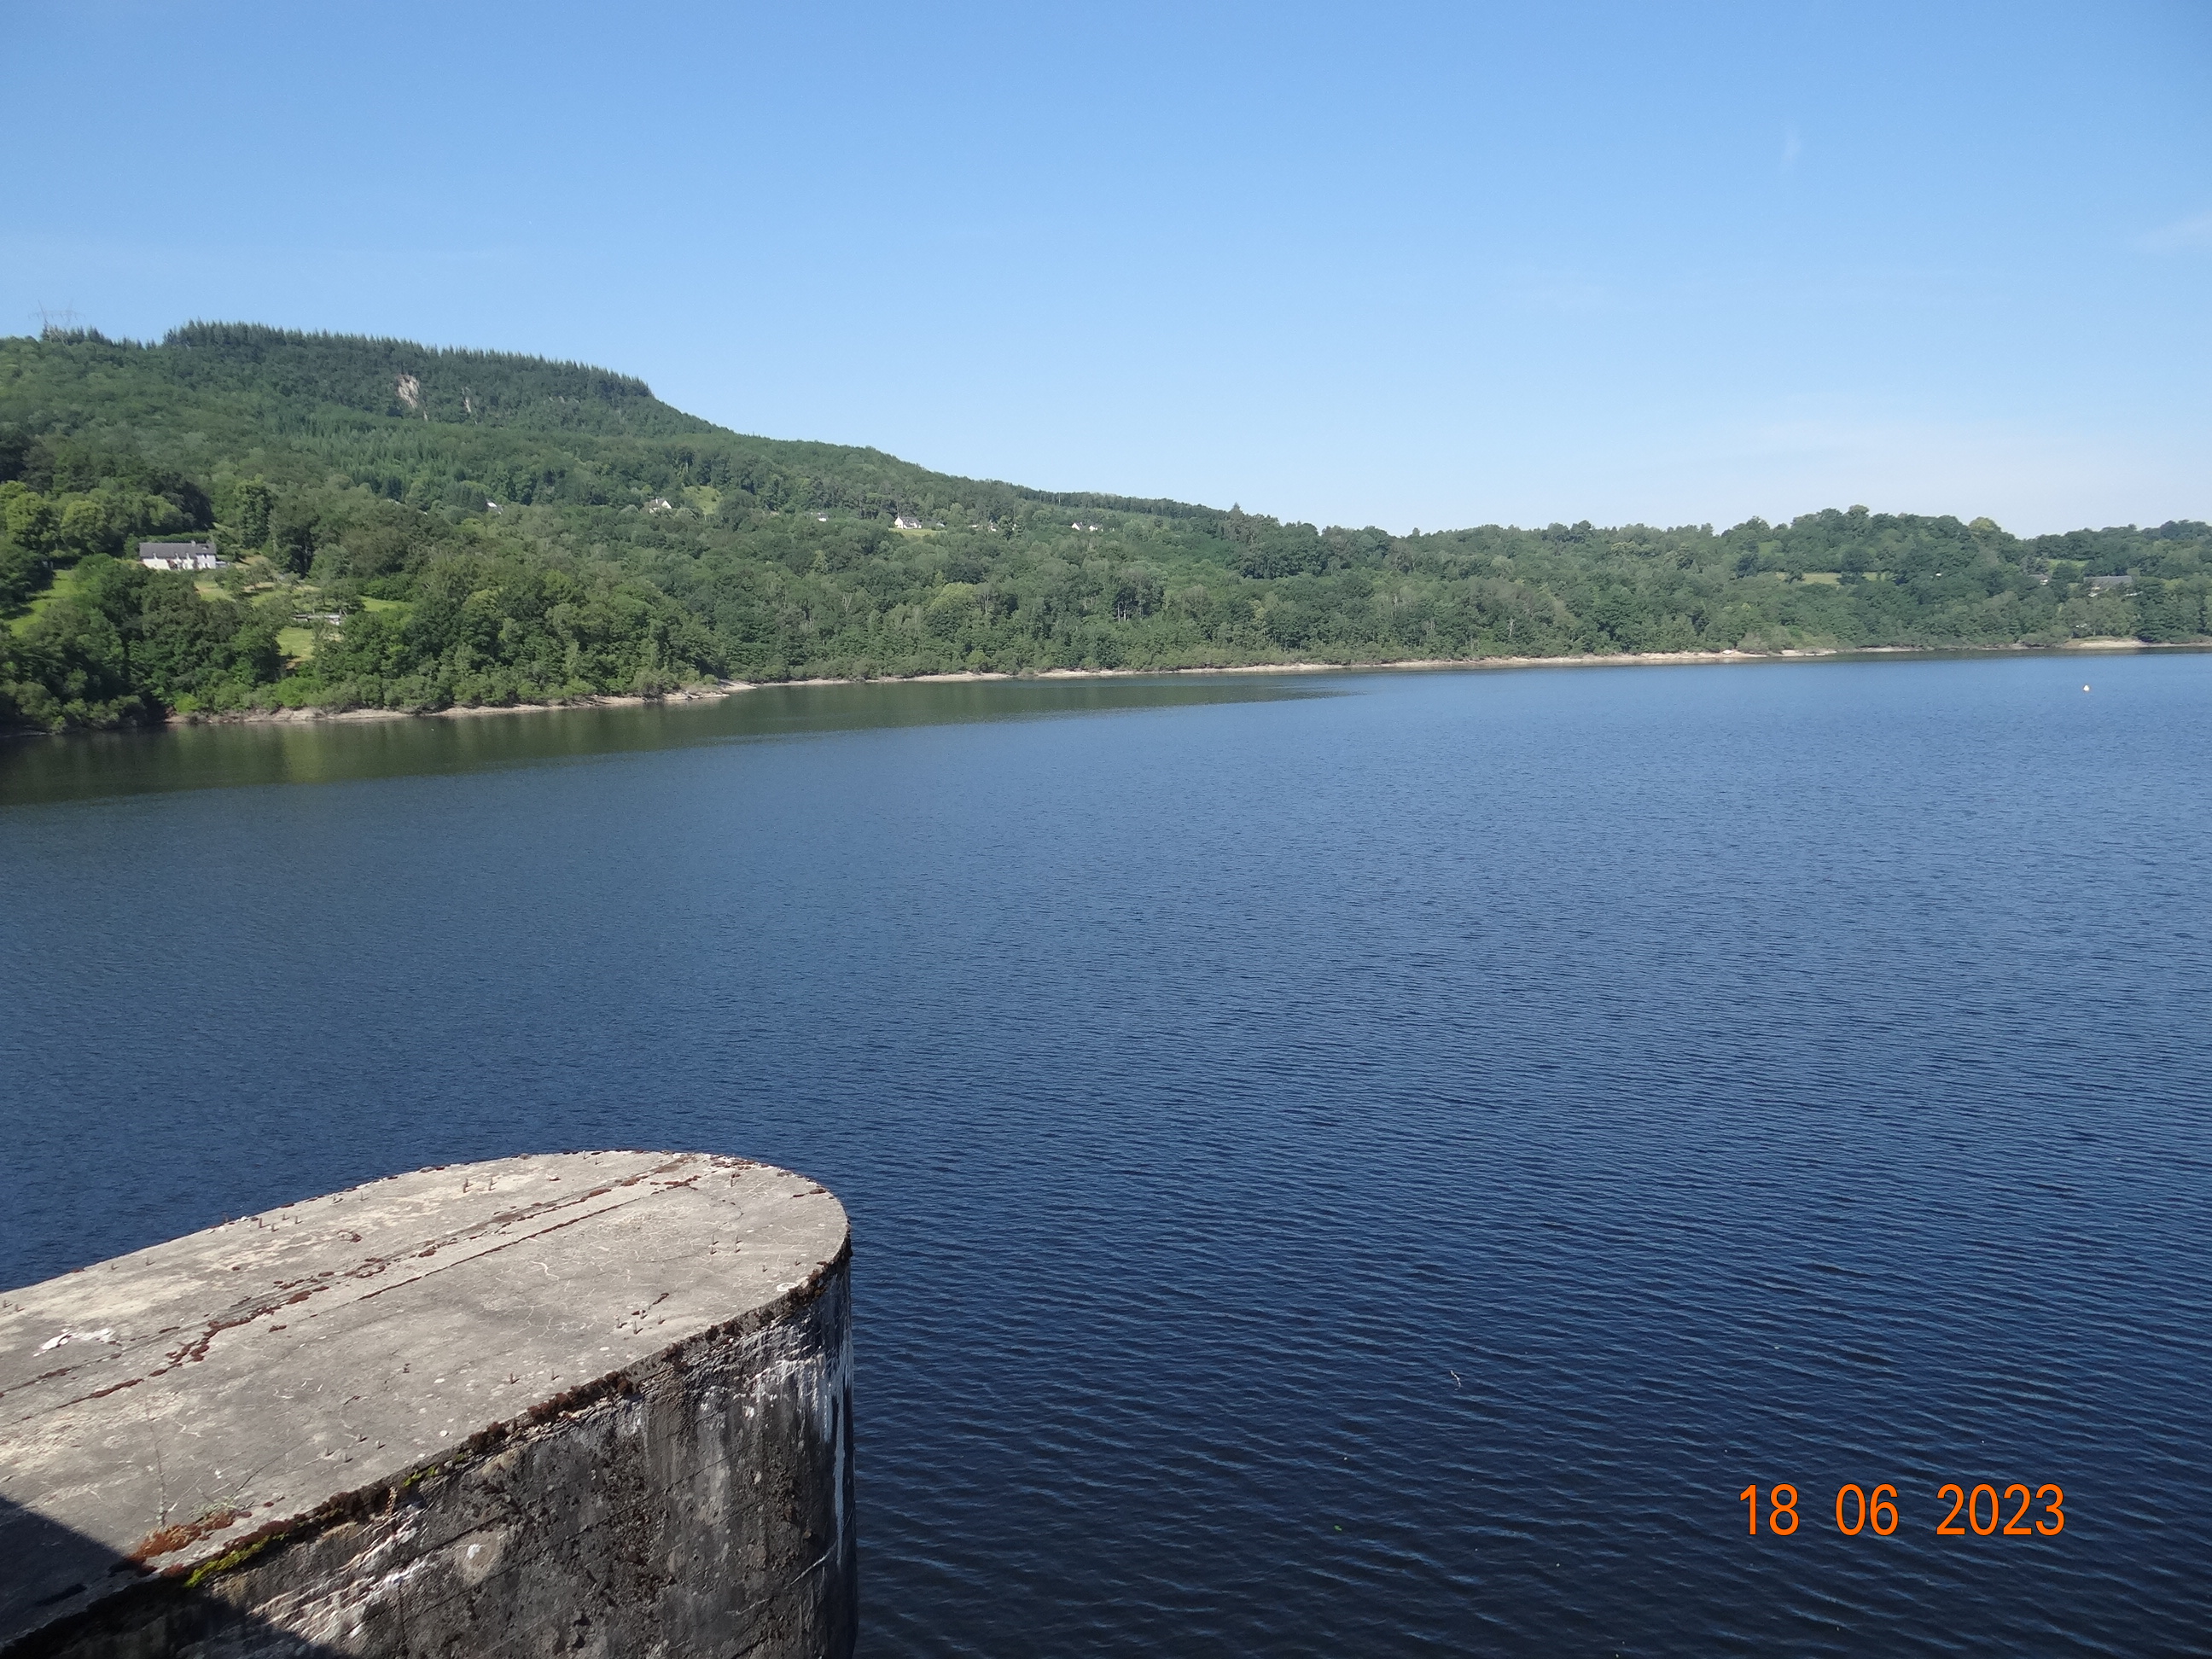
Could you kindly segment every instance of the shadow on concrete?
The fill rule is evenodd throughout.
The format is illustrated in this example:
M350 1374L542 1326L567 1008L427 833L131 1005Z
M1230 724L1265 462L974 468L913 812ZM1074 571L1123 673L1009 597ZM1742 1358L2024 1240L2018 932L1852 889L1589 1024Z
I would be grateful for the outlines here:
M103 1544L0 1498L0 1659L316 1659L341 1651L296 1636L207 1591L152 1572Z

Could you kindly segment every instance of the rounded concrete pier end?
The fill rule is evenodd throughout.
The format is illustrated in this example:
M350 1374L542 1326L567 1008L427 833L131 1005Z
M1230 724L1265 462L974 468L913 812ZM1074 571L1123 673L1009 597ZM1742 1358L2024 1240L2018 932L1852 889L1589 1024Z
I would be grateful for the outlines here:
M848 1218L836 1198L808 1179L757 1163L697 1154L615 1152L524 1157L419 1171L250 1217L0 1296L0 1656L521 1655L844 1656L856 1639Z

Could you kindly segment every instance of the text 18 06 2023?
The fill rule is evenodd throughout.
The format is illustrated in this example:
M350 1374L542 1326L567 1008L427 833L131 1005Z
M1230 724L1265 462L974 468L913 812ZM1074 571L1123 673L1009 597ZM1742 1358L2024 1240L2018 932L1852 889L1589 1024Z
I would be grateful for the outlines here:
M2027 1484L1982 1482L1967 1488L1958 1483L1945 1483L1937 1489L1937 1503L1948 1505L1948 1511L1933 1528L1938 1536L2056 1536L2065 1528L2064 1491L2054 1483L2031 1488ZM1855 1537L1868 1530L1886 1538L1899 1530L1898 1488L1892 1483L1877 1484L1870 1489L1850 1482L1838 1488L1832 1510L1837 1531ZM1773 1535L1790 1536L1799 1531L1799 1490L1790 1483L1777 1483L1765 1489L1765 1530ZM1747 1531L1753 1536L1762 1531L1761 1488L1753 1482L1736 1496L1747 1507ZM2002 1513L2008 1504L2013 1507L2008 1519Z

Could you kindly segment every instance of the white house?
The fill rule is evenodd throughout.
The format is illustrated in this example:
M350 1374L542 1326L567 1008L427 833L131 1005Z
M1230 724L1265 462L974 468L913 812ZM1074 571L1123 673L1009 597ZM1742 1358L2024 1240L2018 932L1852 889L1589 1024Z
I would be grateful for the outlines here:
M210 570L218 568L222 562L217 558L214 542L141 541L137 548L140 564L150 568L174 571Z

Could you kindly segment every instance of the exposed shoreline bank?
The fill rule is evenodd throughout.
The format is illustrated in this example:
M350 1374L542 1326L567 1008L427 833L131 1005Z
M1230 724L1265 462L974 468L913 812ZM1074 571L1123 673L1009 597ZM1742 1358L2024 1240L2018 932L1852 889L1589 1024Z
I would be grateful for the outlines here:
M1530 657L1445 658L1360 662L1303 661L1188 668L1048 669L1020 672L962 671L874 678L824 678L760 682L732 680L690 685L655 697L613 694L564 701L459 706L434 710L292 708L170 714L164 726L245 724L327 724L429 719L453 719L712 701L776 688L1231 676L1742 664L1881 655L1914 656L2067 652L2110 653L2212 649L2203 642L2166 644L2124 639L2095 638L2069 641L2060 646L1881 647L1793 649L1759 653L1733 650ZM47 735L29 731L1 736Z

